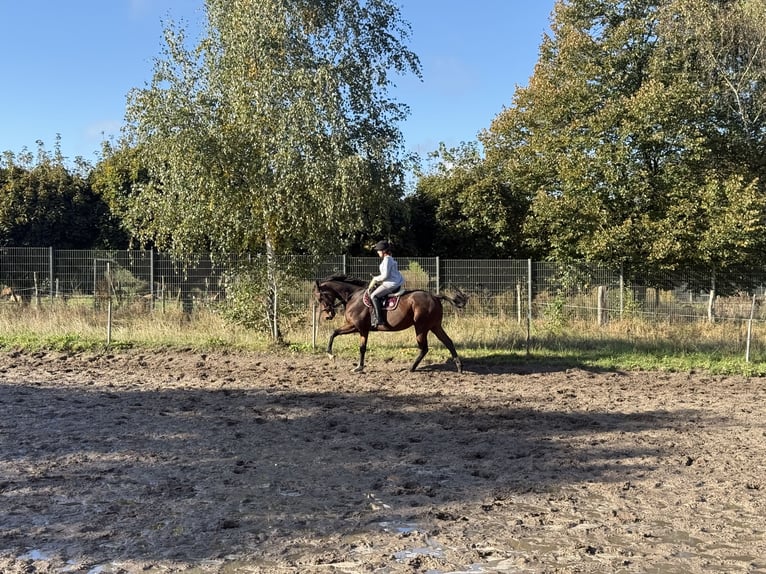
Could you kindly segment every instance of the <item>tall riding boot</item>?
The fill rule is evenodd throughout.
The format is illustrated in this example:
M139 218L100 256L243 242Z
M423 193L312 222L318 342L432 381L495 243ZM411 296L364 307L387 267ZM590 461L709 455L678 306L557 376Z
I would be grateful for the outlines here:
M382 320L383 310L383 302L381 298L375 297L371 297L373 306L373 313L371 319L371 327L374 331L380 325L382 325L384 321Z

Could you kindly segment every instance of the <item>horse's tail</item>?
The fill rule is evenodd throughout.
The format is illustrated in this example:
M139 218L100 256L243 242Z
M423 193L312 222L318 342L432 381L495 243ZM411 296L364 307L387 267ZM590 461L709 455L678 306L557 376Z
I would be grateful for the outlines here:
M451 297L444 294L439 294L435 296L441 300L445 300L449 302L458 309L463 309L467 305L469 297L465 293L458 289L456 289L456 293Z

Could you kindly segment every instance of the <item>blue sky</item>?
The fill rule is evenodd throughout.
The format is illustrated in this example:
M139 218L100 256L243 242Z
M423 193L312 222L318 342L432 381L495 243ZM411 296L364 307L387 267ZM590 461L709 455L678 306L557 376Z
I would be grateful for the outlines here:
M0 91L0 151L36 150L38 139L52 152L59 133L63 155L70 159L79 156L95 164L103 140L118 133L123 120L127 92L132 88L145 86L151 79L154 59L161 54L163 20L173 19L192 32L201 27L204 0L0 0L0 53L3 57ZM450 146L473 140L511 100L516 86L526 86L534 67L543 33L547 32L554 0L398 0L404 19L412 23L411 49L420 57L424 78L398 77L392 95L412 108L410 118L401 126L409 150L425 155L443 142Z

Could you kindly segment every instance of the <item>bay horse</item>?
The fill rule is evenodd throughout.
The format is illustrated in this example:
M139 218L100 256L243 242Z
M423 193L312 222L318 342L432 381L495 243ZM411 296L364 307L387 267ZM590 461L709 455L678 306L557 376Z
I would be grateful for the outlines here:
M450 352L458 372L462 372L462 362L451 339L443 329L442 324L443 311L442 300L446 300L458 308L464 308L468 297L460 291L453 298L442 294L437 295L423 290L409 290L400 295L398 305L386 312L386 324L378 326L377 331L400 331L411 327L415 329L419 353L409 370L414 371L428 351L428 333L432 331ZM371 329L371 309L363 302L366 292L367 282L342 275L334 275L322 281L316 280L314 288L314 296L326 320L331 320L335 317L338 300L344 307L344 324L332 332L326 352L333 359L332 348L335 337L356 332L360 334L359 361L353 372L363 372L368 336Z

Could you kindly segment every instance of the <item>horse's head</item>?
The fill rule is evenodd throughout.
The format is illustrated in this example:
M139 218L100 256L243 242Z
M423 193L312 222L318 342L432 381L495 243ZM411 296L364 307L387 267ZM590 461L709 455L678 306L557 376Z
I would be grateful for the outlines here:
M314 287L314 297L319 306L322 313L323 313L326 320L331 320L335 317L336 311L335 302L337 297L335 292L326 288L317 280Z

